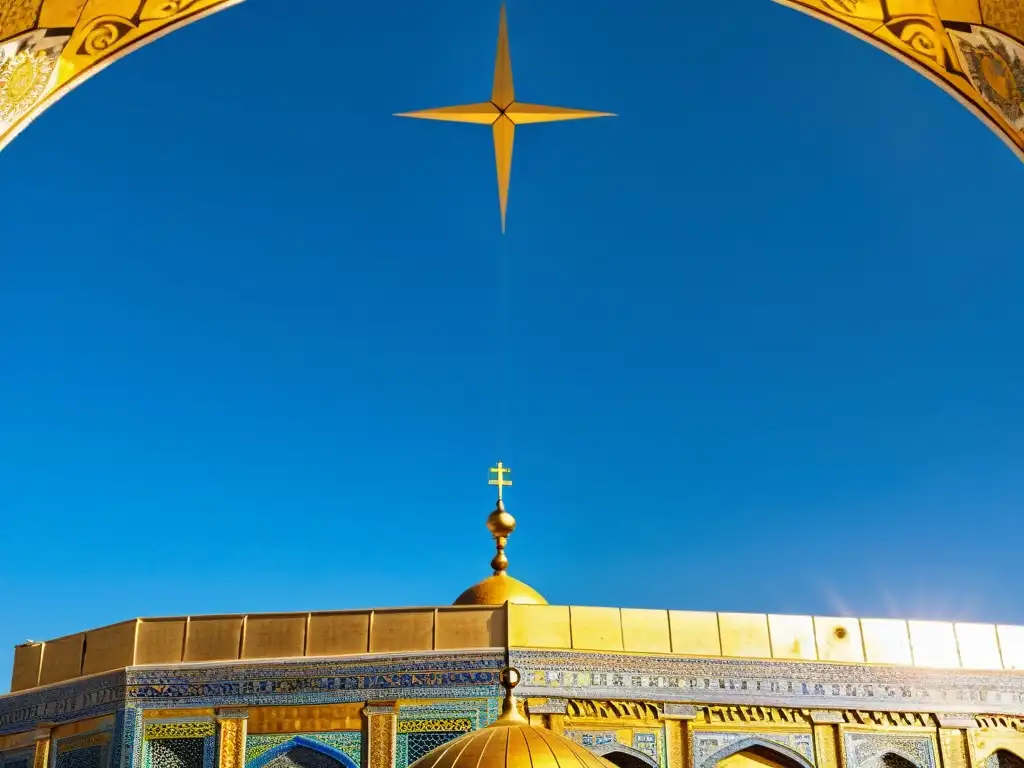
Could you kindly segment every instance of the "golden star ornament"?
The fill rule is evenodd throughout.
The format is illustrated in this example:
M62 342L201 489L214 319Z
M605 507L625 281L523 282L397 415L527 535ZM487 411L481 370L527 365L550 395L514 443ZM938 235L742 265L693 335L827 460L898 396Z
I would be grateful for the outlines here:
M511 173L515 129L517 125L616 116L611 113L566 108L520 102L515 99L505 5L501 6L497 47L492 93L490 101L472 104L442 107L398 114L395 116L486 125L492 126L502 232L505 231L507 205Z

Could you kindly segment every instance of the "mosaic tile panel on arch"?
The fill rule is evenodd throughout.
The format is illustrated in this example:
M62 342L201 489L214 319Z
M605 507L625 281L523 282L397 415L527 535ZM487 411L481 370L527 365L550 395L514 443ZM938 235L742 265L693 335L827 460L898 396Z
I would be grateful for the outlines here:
M844 750L846 757L846 764L852 768L888 768L895 762L898 766L904 761L917 768L938 768L937 746L932 734L914 733L880 733L844 732ZM902 761L892 761L885 758L896 755Z
M110 755L113 735L110 729L56 740L54 745L53 768L110 768Z
M197 721L174 720L145 722L142 761L143 768L213 768L216 761L216 726L212 721L206 720Z
M598 754L606 755L621 748L628 753L632 750L642 761L645 757L651 765L664 768L667 764L662 734L659 730L651 729L628 728L615 730L601 729L575 729L566 731L565 736Z
M362 735L358 732L323 732L318 733L284 734L267 734L249 735L246 740L246 765L251 768L268 764L273 756L279 748L292 746L319 745L346 755L357 765L361 765Z
M694 756L695 768L713 768L727 753L751 746L760 745L780 747L802 757L808 765L815 765L813 736L810 732L798 733L730 731L726 732L701 731L694 734Z

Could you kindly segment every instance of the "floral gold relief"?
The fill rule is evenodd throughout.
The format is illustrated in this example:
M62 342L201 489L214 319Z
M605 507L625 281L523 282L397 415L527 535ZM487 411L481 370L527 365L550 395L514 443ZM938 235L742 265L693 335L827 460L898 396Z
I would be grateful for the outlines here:
M890 0L884 3L875 0L776 0L781 3L831 23L839 28L870 40L947 91L978 117L1024 161L1024 4L1019 0ZM951 624L939 626L933 622L910 622L912 633L917 629L920 637L913 638L915 664L936 668L960 666Z
M396 715L392 712L371 712L367 714L368 722L368 768L394 768L396 751Z
M243 717L218 718L219 739L218 768L244 768L245 762L245 753L247 720Z
M131 51L172 30L242 0L105 0L101 3L76 0L0 0L0 149L6 146L39 113L50 106L82 78L99 70Z

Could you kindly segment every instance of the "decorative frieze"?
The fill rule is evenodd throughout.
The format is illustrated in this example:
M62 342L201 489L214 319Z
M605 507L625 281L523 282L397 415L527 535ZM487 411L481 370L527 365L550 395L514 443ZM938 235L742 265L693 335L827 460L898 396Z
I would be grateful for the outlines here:
M939 725L934 715L924 713L852 710L844 712L843 716L846 723L854 725L881 726L889 728L898 727L934 728Z
M1020 732L1024 732L1024 718L1007 716L985 715L980 715L975 718L977 726L981 728L1012 730Z
M707 706L698 708L703 720L708 723L753 723L758 724L765 723L795 725L802 725L810 722L810 711L781 707L741 706Z
M660 706L651 702L637 701L568 700L566 714L572 718L595 719L614 719L619 720L626 719L648 721L654 721L659 719L660 713Z
M519 695L540 698L555 696L574 699L669 701L681 703L814 709L915 712L974 712L983 714L1024 715L1024 676L995 672L770 660L751 660L724 658L693 658L512 650L509 660L524 673Z

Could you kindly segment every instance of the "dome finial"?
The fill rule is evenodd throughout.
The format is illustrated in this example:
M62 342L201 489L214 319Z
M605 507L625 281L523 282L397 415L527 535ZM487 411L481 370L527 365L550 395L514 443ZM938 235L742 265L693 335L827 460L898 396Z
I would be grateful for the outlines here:
M488 483L498 487L498 497L496 506L487 519L487 526L494 539L497 551L491 562L493 574L467 589L455 600L454 605L477 605L498 606L506 603L523 604L546 605L546 600L532 588L508 574L508 559L505 551L508 537L516 529L516 520L505 508L503 500L503 489L512 485L511 481L504 476L511 471L499 461L489 472L497 476Z
M495 540L497 552L490 563L495 575L506 571L508 567L508 559L505 553L508 537L515 529L516 522L514 517L506 511L503 502L503 488L511 486L513 481L505 479L504 475L512 472L499 460L496 467L490 468L491 473L496 474L496 479L490 479L488 484L498 486L498 498L495 509L488 518L487 525Z
M519 723L527 723L526 719L519 711L516 698L513 692L515 687L521 682L521 672L513 666L506 666L499 674L499 681L505 691L505 695L502 707L502 713L493 725L500 726L514 722Z

